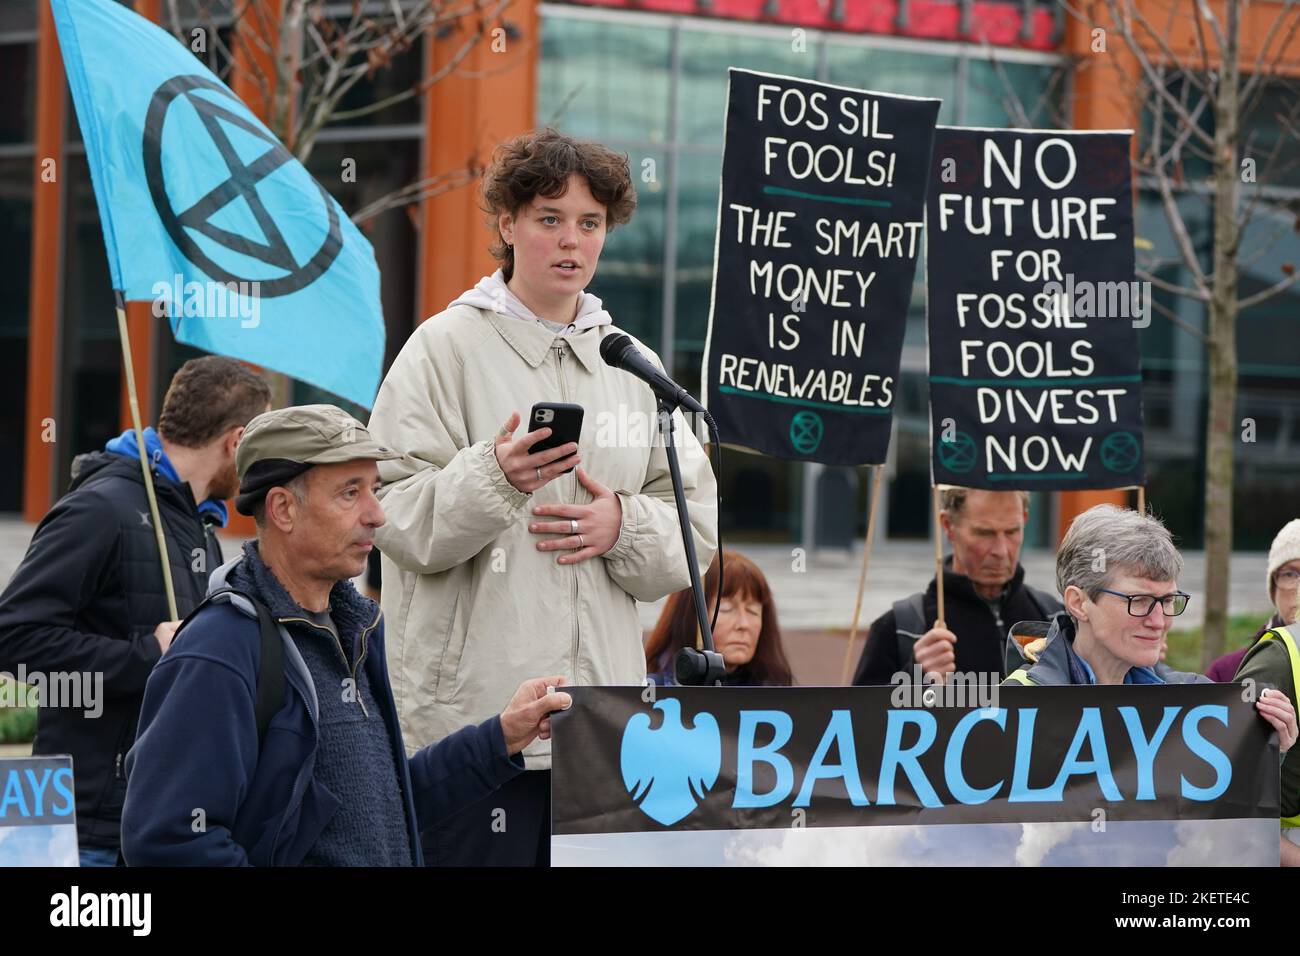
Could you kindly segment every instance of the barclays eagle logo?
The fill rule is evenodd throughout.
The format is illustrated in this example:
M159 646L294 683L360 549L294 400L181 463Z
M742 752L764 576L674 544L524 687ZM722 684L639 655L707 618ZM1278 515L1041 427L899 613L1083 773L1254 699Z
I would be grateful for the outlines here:
M653 707L665 715L659 729L651 729L651 715L640 712L631 717L625 727L621 747L620 762L624 786L642 811L662 825L672 825L690 814L717 780L721 765L721 740L718 725L714 717L707 713L696 714L692 729L685 728L681 720L680 703L677 699L666 698L656 702Z

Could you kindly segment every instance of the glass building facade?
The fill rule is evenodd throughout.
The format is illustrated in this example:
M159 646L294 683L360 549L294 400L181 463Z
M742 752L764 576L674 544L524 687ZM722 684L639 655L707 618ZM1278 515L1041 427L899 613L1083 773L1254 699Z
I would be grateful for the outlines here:
M535 122L601 141L629 155L640 199L634 221L611 232L592 291L604 300L617 323L654 347L679 382L698 391L713 271L727 65L815 79L843 85L943 99L940 123L976 126L1068 126L1072 72L1064 56L1021 49L870 35L543 2L536 76ZM37 0L0 1L0 309L0 512L22 508L24 436L32 412L26 406L34 188L62 190L62 244L58 266L58 395L57 490L64 490L73 454L98 446L120 428L121 359L99 221L72 105L67 103L67 139L56 182L39 185L36 139ZM1236 545L1246 549L1266 547L1277 527L1300 511L1294 473L1300 460L1300 336L1293 334L1299 293L1292 291L1245 311L1239 319L1240 373L1236 421L1251 423L1251 438L1237 444ZM1204 304L1156 292L1156 302L1178 322L1157 313L1141 334L1150 501L1188 548L1201 544L1206 373ZM731 541L809 542L814 533L832 545L866 532L867 469L828 469L726 450L723 467L724 529ZM322 132L308 166L350 213L419 177L427 134L418 101L412 98L371 115L347 117ZM882 532L892 538L924 538L930 530L923 266L913 290L884 496ZM1260 176L1265 197L1246 238L1241 296L1265 288L1300 263L1294 208L1300 208L1300 165ZM389 209L363 225L381 266L390 360L418 322L419 236L412 209ZM1156 274L1170 283L1189 284L1159 202L1148 184L1140 184L1137 208L1140 259L1163 259ZM351 93L341 109L359 108L405 86L426 71L419 44ZM1269 88L1246 122L1261 151L1285 134L1277 116L1292 109L1294 92ZM1180 197L1196 248L1207 265L1212 251L1208 196L1188 186ZM165 324L159 324L154 352L156 395L192 351L172 343ZM1053 495L1039 494L1032 508L1031 544L1051 544ZM335 400L299 382L290 392L294 401ZM187 0L176 5L185 27L198 6ZM356 162L355 181L340 174L346 159Z

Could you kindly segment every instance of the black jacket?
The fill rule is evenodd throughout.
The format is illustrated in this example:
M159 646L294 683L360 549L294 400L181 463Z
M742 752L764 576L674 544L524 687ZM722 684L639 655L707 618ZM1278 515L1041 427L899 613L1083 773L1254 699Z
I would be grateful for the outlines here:
M89 707L40 707L33 754L70 754L73 759L78 836L82 846L117 848L126 785L121 761L133 742L146 679L161 655L154 628L169 618L156 540L138 459L103 451L78 457L72 489L40 521L25 556L0 597L0 670L16 673L20 664L29 672L89 674L92 683L103 681L98 715ZM212 525L198 512L190 487L162 476L154 466L154 483L167 541L178 612L183 617L203 599L209 574L223 562Z
M1005 645L1008 629L1019 621L1047 619L1063 608L1059 601L1040 591L1036 598L1024 584L1024 569L1019 565L1005 588L998 615L975 590L970 578L951 570L951 556L944 561L945 626L957 636L955 647L955 670L962 673L996 674L1005 678ZM906 673L909 681L914 662L910 655L905 658L900 648L895 612L892 608L872 623L853 683L857 686L888 685L896 672ZM917 638L934 625L937 614L936 584L933 578L922 596L923 625L916 634Z

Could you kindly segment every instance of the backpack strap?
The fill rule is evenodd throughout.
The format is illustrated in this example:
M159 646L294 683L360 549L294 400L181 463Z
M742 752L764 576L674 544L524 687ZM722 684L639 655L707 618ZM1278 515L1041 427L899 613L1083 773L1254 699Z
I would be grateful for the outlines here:
M255 711L259 744L263 743L271 721L276 713L283 708L285 699L283 647L278 626L265 604L250 598L257 613L260 633L261 653L257 682Z
M260 639L260 654L255 699L255 712L259 747L263 743L273 716L284 706L285 697L284 658L282 642L278 625L265 604L248 593L231 588L223 588L211 593L185 617L177 631L177 636L200 611L220 598L225 602L235 595L241 597L250 603L257 615Z
M907 597L894 602L892 608L894 613L900 670L909 671L914 659L914 648L917 641L928 629L925 621L923 600L925 595L921 592L917 592Z

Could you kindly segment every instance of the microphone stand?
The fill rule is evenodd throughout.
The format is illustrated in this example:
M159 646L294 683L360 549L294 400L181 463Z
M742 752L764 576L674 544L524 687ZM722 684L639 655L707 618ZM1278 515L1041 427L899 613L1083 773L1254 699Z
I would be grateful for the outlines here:
M676 405L658 398L658 427L664 441L677 511L688 566L703 650L687 647L680 649L674 661L675 678L680 686L719 685L725 673L725 666L722 656L715 650L698 563L674 438L674 426L673 415Z

